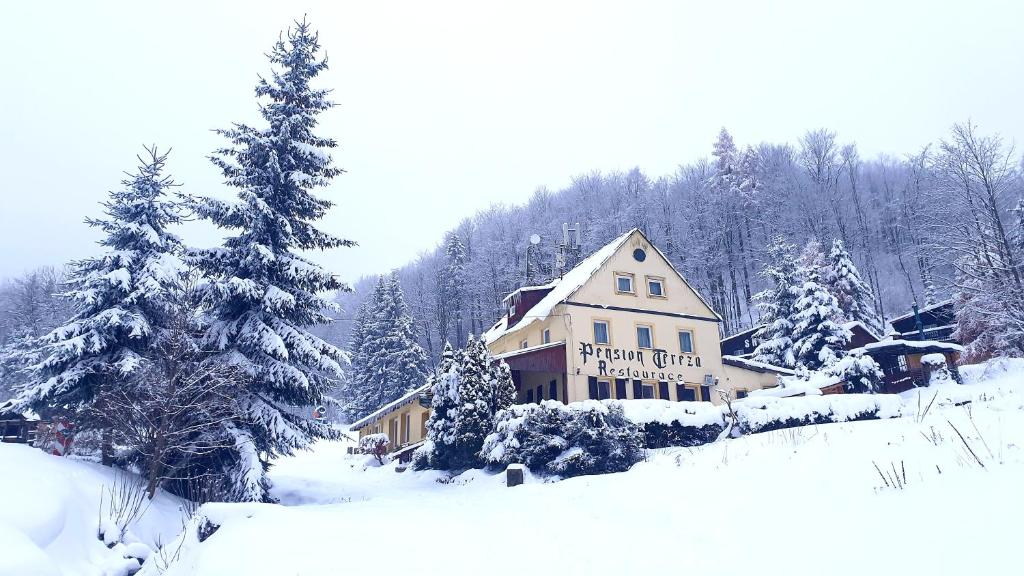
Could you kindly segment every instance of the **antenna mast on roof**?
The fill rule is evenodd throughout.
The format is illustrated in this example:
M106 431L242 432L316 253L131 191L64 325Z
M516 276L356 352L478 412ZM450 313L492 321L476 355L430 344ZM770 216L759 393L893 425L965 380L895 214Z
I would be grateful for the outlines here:
M581 227L578 222L571 226L567 223L563 223L562 228L563 236L556 255L556 269L560 277L577 265L580 259L581 247Z
M538 259L537 251L539 250L539 244L542 238L537 234L532 234L529 239L529 244L526 250L526 285L534 285L536 282L535 272L540 263Z

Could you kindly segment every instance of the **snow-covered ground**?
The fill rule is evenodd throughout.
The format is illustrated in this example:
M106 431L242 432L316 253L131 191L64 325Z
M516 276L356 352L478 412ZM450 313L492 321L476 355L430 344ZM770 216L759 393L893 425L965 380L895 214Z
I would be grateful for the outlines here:
M53 456L25 445L0 444L0 576L83 575L117 574L131 563L123 558L123 545L110 550L97 537L101 497L109 502L108 489L117 486L119 472L97 464ZM139 520L130 527L132 538L154 549L157 543L172 540L181 530L185 518L181 500L159 491L157 497L146 506Z
M281 505L208 505L199 513L220 527L202 543L189 536L164 548L175 561L165 572L147 564L145 574L188 575L255 575L359 573L462 574L619 574L624 573L755 574L934 574L1015 573L1019 568L1019 521L1024 512L1024 365L1018 363L984 373L981 368L964 370L966 385L904 394L911 416L897 419L813 426L754 435L695 448L657 450L628 472L550 482L528 477L526 485L506 489L503 475L472 471L450 480L438 472L395 472L393 464L378 468L361 456L348 456L343 443L320 443L315 450L281 461L271 473ZM14 518L0 510L0 550L8 551L11 531L32 535L39 552L58 568L68 567L53 556L68 550L47 545L46 530L24 528L37 504L51 517L59 514L34 496L16 505ZM49 472L77 466L98 478L105 472L92 465L70 463L35 452L32 472L15 472L25 484ZM0 446L5 473L10 453L27 458L29 448ZM8 507L10 480L3 480L4 508ZM83 523L96 506L82 505Z

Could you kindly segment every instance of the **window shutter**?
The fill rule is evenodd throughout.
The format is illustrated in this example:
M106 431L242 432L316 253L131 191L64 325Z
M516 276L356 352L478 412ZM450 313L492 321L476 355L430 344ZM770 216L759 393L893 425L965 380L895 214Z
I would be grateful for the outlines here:
M643 399L643 393L642 384L641 380L633 380L633 399Z
M626 379L615 379L615 395L617 399L627 399L626 388Z
M588 377L589 397L591 399L598 399L598 389L597 378L593 376Z
M676 391L677 401L681 401L685 400L685 386L680 383L676 383Z
M711 401L711 390L710 386L701 386L701 400L709 402Z
M658 382L659 398L665 400L670 400L669 393L669 387L667 381Z

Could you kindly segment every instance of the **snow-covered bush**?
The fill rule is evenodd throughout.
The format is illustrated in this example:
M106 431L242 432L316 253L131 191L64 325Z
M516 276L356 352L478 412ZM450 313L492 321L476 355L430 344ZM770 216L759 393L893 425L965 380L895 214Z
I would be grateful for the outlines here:
M954 384L955 380L947 365L946 359L944 355L940 353L933 353L922 356L921 361L928 386L948 384Z
M360 438L358 446L361 452L365 454L369 454L374 456L380 464L384 464L384 457L387 453L390 440L387 434L381 433L367 435Z
M844 386L847 393L872 393L881 389L883 376L883 372L875 360L861 351L856 351L842 358L827 370L827 374L834 376L844 382Z
M485 440L481 455L488 464L495 466L506 466L513 463L525 464L531 471L568 477L581 475L624 471L643 458L643 434L638 426L625 417L621 403L586 401L566 405L556 401L546 401L540 404L516 405L497 413L494 431Z
M790 398L779 398L767 396L748 397L732 404L739 420L739 428L746 433L756 433L808 425L901 417L904 405L898 395L866 394L842 394L840 395L810 396Z
M723 409L708 402L672 402L665 400L633 400L628 402L612 401L605 401L621 405L627 418L642 429L645 448L662 448L672 446L696 446L714 441L722 432L726 424Z

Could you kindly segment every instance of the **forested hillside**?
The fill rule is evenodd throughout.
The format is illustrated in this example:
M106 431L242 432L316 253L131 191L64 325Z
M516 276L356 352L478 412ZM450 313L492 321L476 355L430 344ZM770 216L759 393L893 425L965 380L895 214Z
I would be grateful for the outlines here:
M672 175L647 175L638 168L625 172L583 174L563 190L538 189L524 206L498 205L466 218L440 245L397 271L419 329L423 346L434 359L446 339L462 343L469 334L482 332L501 316L501 298L527 282L526 255L531 234L541 235L534 282L551 277L563 222L582 224L582 254L589 253L630 228L640 227L723 316L723 336L757 324L759 311L751 304L752 296L767 286L761 275L766 246L776 234L799 246L813 238L826 246L836 237L845 243L876 296L876 313L887 318L905 312L915 300L922 303L948 298L953 292L954 277L949 224L968 216L972 209L985 210L971 195L984 194L985 182L998 180L997 221L1007 220L1020 189L1019 156L996 136L978 136L975 126L956 126L947 140L900 157L861 158L855 145L826 130L809 131L796 143L739 144L724 128L709 148L709 157L682 164ZM344 294L341 321L330 329L332 337L344 340L354 311L370 289L373 278L359 281L355 294ZM976 152L983 167L969 161Z

